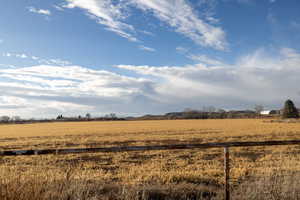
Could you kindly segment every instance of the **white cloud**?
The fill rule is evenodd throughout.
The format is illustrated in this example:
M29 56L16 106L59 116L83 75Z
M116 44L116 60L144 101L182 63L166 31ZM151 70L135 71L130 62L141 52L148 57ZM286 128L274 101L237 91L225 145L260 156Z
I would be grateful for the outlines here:
M149 1L137 0L132 0L135 4L138 7L145 11L153 12L156 17L170 26L175 28L175 31L182 34L191 39L196 43L202 46L212 47L219 50L225 50L227 47L227 43L225 37L225 32L219 27L214 26L207 23L200 19L195 12L192 7L187 1L183 0L171 0L173 1L165 0L153 0Z
M53 65L57 65L62 66L70 65L73 64L69 61L58 59L39 59L36 57L32 57L33 60L39 60L37 61L41 64Z
M10 57L13 56L9 53L3 53L2 56L6 57Z
M2 56L7 57L12 57L24 59L30 57L26 54L22 53L14 53L6 52L8 53L3 53Z
M141 32L141 33L151 36L155 36L155 34L151 32L143 30L139 32Z
M195 61L208 65L218 65L222 66L224 65L223 62L222 62L217 59L208 57L209 56L203 55L195 55L191 54L193 55L188 55L187 57Z
M218 2L218 0L199 0L197 6L202 10L200 14L209 22L213 24L218 24L220 20L215 17L216 13L216 9Z
M51 11L50 10L42 9L38 9L34 7L30 7L28 8L29 12L35 13L43 15L49 15L47 16L51 15Z
M40 112L53 114L52 115L53 118L58 113L68 113L73 111L74 110L87 110L91 109L91 107L74 103L63 102L57 101L43 101L32 99L28 99L19 97L11 96L0 96L0 116L9 114L11 116L20 116L28 118L35 117L40 118L44 118L48 116L45 116L39 115L36 110L40 110Z
M183 53L184 54L188 52L190 50L188 48L179 46L177 48L176 46L176 51L179 53Z
M65 0L69 3L63 7L72 9L75 8L79 8L85 10L90 17L94 19L99 23L107 27L107 29L116 33L122 37L126 38L131 41L137 42L139 40L131 33L135 31L134 27L122 21L127 18L127 14L125 11L126 7L126 3L123 2L119 4L115 4L110 0Z
M133 78L120 75L111 72L99 70L93 70L78 66L70 66L66 67L60 66L56 66L40 65L40 66L17 68L12 68L0 69L0 90L3 98L13 99L10 97L15 97L19 99L24 99L27 104L21 103L14 104L11 100L10 103L3 103L0 112L4 110L9 113L16 113L18 109L21 114L27 117L34 115L45 115L58 114L60 108L64 107L69 111L63 114L76 115L81 112L89 112L93 113L98 112L111 112L113 106L118 109L127 103L132 96L137 95L142 91L144 87L151 82L140 78ZM16 105L15 111L11 105ZM39 105L44 105L44 109ZM46 105L54 105L52 107Z
M287 48L283 48L281 49L280 50L280 54L283 56L287 58L291 58L289 59L295 58L295 59L299 58L299 54L295 49Z
M53 5L54 8L59 11L64 11L64 8L61 6L57 5Z
M89 112L95 115L112 112L123 113L159 113L182 110L186 107L197 108L207 105L213 105L217 107L241 109L252 108L255 104L259 103L272 108L280 108L282 102L288 98L293 99L297 105L300 105L300 91L298 85L300 73L300 53L294 49L282 48L276 53L270 54L262 48L240 58L233 64L224 63L206 56L199 58L199 64L184 66L144 66L122 65L117 66L120 72L129 71L132 76L118 74L110 71L89 69L81 66L56 66L42 65L30 67L14 68L0 68L0 88L1 96L0 101L1 107L0 112L10 115L37 116L55 116L61 113L65 115L76 115Z
M209 60L210 64L215 64L216 66L207 67L202 64L192 66L178 67L166 67L136 66L121 65L117 67L129 70L148 77L156 77L156 80L160 80L161 84L157 85L156 90L160 95L161 101L177 104L179 108L182 105L192 105L197 106L209 104L214 104L218 106L233 107L237 108L239 105L250 106L258 102L262 102L270 106L279 106L282 101L288 98L299 99L299 89L296 83L300 74L300 54L292 49L282 49L279 53L279 57L266 56L262 50L259 50L250 55L245 56L237 61L235 65L231 65L218 61L214 63ZM208 62L206 57L203 62Z
M157 51L153 48L148 47L141 45L138 47L142 50L147 51L154 52Z
M130 0L125 2L121 0L116 1L108 0L65 0L69 3L63 7L68 8L80 8L85 10L92 18L97 20L97 22L107 27L107 29L116 33L132 41L139 41L134 35L137 32L134 26L125 22L130 14L130 8L133 6L148 14L153 14L155 17L164 22L171 27L177 32L189 38L199 45L207 47L211 47L220 50L226 50L227 46L226 35L223 29L219 27L206 22L199 17L191 5L185 0ZM215 19L211 15L207 16L215 23L217 19ZM209 21L207 17L206 21Z
M4 107L11 109L14 108L20 108L26 105L26 99L21 98L13 96L0 96L0 109Z
M4 40L0 39L0 44L4 42Z
M22 59L27 58L29 57L25 54L16 54L14 55L18 58L24 58Z
M35 56L30 55L23 53L3 53L2 56L7 57L13 57L23 59L30 59L39 63L40 64L54 65L58 65L63 66L69 65L73 64L69 61L60 59L48 59L42 58Z
M0 67L5 68L16 68L16 66L7 64L0 64Z

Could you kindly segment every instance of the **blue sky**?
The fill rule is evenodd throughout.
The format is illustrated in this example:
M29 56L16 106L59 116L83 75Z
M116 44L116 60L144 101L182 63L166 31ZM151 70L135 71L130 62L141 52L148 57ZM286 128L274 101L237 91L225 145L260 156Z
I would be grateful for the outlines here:
M24 117L52 117L62 114L69 116L83 114L88 112L98 116L112 112L124 115L138 115L148 113L161 113L191 108L200 109L204 106L212 105L221 108L230 109L253 108L255 104L261 104L268 108L279 108L286 98L292 98L298 106L300 92L297 86L300 73L300 2L296 0L84 0L4 0L0 9L0 115L20 115Z

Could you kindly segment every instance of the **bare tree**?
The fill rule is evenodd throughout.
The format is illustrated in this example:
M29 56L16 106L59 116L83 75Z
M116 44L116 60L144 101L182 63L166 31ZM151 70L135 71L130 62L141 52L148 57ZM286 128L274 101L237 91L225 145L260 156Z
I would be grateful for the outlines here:
M19 116L13 116L11 119L12 121L17 122L21 121L21 117Z
M111 113L109 114L111 119L116 119L117 117L118 116L114 113Z
M208 108L208 112L211 112L209 113L214 112L216 111L216 108L213 106L209 106Z
M89 113L87 113L86 116L87 119L91 119L91 114Z
M9 122L10 118L9 116L1 116L0 119L1 122Z
M216 112L221 113L225 113L226 111L224 109L220 108L216 110L218 111Z
M260 114L264 109L265 108L261 105L258 104L254 106L254 109L257 114Z
M118 116L114 113L109 113L111 114L106 114L104 117L108 119L116 119L117 117Z

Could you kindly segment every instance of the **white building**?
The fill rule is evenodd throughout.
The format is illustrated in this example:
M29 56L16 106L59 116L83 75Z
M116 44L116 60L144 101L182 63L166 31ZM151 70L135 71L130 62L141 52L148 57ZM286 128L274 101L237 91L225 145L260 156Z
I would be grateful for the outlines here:
M263 115L269 115L276 114L280 114L280 111L278 110L264 110L266 111L261 111L260 114Z

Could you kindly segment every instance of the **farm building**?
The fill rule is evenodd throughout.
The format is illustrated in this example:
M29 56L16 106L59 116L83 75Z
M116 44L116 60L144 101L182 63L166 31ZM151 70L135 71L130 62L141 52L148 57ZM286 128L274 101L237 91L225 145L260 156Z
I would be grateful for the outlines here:
M260 114L263 115L267 115L280 114L280 111L278 110L264 110L266 111L261 111Z

